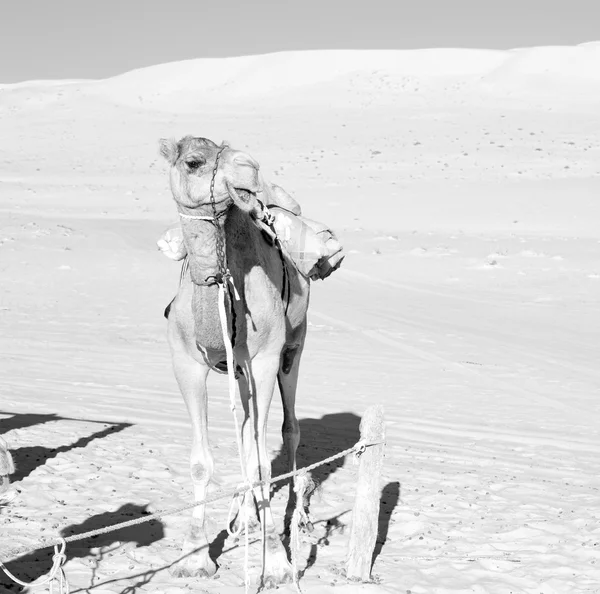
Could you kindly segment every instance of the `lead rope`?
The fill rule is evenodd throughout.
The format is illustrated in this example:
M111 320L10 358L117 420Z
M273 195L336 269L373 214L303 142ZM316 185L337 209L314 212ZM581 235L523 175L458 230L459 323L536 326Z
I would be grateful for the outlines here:
M28 583L19 579L11 573L0 560L0 567L9 578L19 585L28 588L36 588L49 585L49 594L54 594L54 581L58 578L59 585L58 594L70 594L70 588L63 566L67 559L65 554L66 546L66 541L61 537L60 543L54 546L54 554L52 558L53 564L48 576L41 581Z
M290 544L294 586L298 594L302 594L299 582L300 577L297 566L297 559L300 546L300 528L302 524L307 525L309 520L304 509L304 504L305 494L308 487L309 480L306 472L302 472L292 479L294 486L294 490L296 498L290 529Z
M216 229L216 246L217 263L219 271L215 279L218 284L225 285L226 281L226 276L230 275L229 271L227 267L225 245L225 234L224 227L218 224L219 214L216 207L214 192L214 187L219 164L220 155L229 147L224 144L216 156L210 188L210 197L213 214L213 223Z
M224 145L216 156L210 188L210 196L213 213L213 223L216 228L216 246L218 270L215 280L218 286L218 303L219 315L226 354L230 407L234 421L234 428L244 490L236 497L232 501L229 512L227 530L229 534L236 537L242 529L241 523L237 530L232 530L230 526L234 509L243 514L244 522L243 526L245 534L244 558L245 590L246 594L250 593L249 566L249 516L247 508L247 498L252 496L253 490L246 473L243 457L241 434L236 411L235 361L233 351L233 347L229 333L226 306L226 286L228 282L231 286L232 292L236 301L240 299L232 277L226 263L225 234L223 227L218 222L219 214L216 208L214 193L214 188L220 155L229 147ZM263 537L263 572L264 570L264 535ZM231 304L232 318L234 314L233 304Z
M218 303L219 315L226 353L230 408L233 416L238 454L243 482L244 490L233 499L230 508L228 517L227 530L231 536L237 537L242 529L242 524L235 530L231 529L233 512L236 508L238 513L242 513L244 519L245 543L244 562L245 584L245 593L249 594L250 587L249 576L249 516L247 512L246 498L252 494L252 488L247 478L245 466L243 462L241 434L236 409L235 364L233 350L229 335L226 310L226 295L225 282L230 282L235 296L239 299L232 277L228 274L224 277L224 282L218 284Z

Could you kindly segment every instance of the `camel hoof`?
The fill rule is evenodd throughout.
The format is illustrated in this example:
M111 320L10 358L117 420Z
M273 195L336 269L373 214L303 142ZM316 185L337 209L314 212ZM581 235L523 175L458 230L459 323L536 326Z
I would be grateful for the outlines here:
M233 521L230 526L230 531L238 537L243 535L246 527L244 519L238 515ZM252 515L248 520L248 530L249 534L250 534L256 531L261 527L260 522L256 516Z
M293 579L292 571L287 570L278 575L268 575L263 578L263 588L268 589L273 589L285 584L292 583Z
M184 562L179 562L170 568L170 575L175 578L210 578L214 576L217 570L216 564L212 561L206 566L202 567Z

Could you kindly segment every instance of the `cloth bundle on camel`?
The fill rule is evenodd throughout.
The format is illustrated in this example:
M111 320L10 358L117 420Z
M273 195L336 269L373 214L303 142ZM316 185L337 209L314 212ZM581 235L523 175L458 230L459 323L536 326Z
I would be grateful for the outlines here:
M266 182L261 196L261 200L272 217L272 226L277 238L292 260L301 274L312 280L325 279L340 266L345 256L343 249L333 231L325 224L303 217L299 203L280 187ZM178 223L166 230L157 242L158 247L165 256L176 261L184 259L187 253L181 228Z

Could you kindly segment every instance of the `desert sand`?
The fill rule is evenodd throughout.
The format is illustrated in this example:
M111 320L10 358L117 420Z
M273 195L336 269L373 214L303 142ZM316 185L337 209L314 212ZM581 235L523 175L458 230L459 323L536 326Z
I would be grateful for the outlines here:
M36 579L49 569L50 548L25 557L12 554L43 539L99 527L191 501L189 420L172 374L162 311L176 291L180 267L158 253L155 240L177 217L168 187L167 167L158 154L157 139L189 134L227 141L257 158L266 177L297 197L308 217L325 221L335 229L348 254L341 269L324 282L313 283L309 331L301 371L297 412L301 423L300 466L322 459L356 443L361 413L372 403L386 407L387 435L378 543L371 584L348 583L342 575L357 470L351 459L314 471L321 488L310 505L316 530L305 535L299 559L303 592L538 594L600 593L600 367L600 70L600 42L578 46L501 51L440 49L416 51L304 52L166 64L99 81L40 81L0 86L0 428L18 466L11 483L19 496L0 510L0 559L22 579ZM182 594L186 592L231 594L243 591L243 541L226 536L228 501L209 506L209 529L220 568L215 579L183 581L170 577L167 567L176 560L189 515L184 514L67 547L66 571L73 592ZM225 376L213 376L209 385L211 441L216 461L216 489L239 484L239 472ZM268 428L274 475L282 471L279 401L275 399ZM274 494L274 511L283 526L286 489ZM249 556L254 573L260 559L255 535ZM21 591L2 576L1 592Z

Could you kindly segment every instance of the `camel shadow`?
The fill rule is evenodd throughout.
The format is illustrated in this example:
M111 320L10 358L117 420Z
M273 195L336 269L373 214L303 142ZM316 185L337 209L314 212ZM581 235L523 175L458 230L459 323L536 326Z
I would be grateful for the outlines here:
M297 467L301 468L313 464L351 447L360 439L360 425L361 417L353 413L345 412L325 415L319 419L307 418L299 420L301 438L297 453ZM345 458L341 458L309 471L316 489L320 486L333 474L345 465ZM283 446L272 462L272 471L273 477L289 471L289 463ZM273 493L281 489L284 483L274 485Z
M135 543L137 547L147 546L164 538L164 524L158 520L152 520L143 524L124 528L118 530L79 541L68 543L66 549L67 563L70 559L89 557L99 561L105 553L95 551L115 544L119 546L126 543ZM91 517L80 524L72 525L61 530L61 536L65 537L90 531L151 514L146 505L127 503L114 512L106 512ZM29 582L48 574L52 566L52 556L54 552L52 548L45 548L9 561L5 563L8 570L21 580ZM22 588L8 579L3 572L0 576L0 591L4 588L9 592L20 592ZM93 553L91 549L96 549Z
M48 460L66 452L79 448L83 448L90 444L94 440L103 438L132 426L130 423L114 423L107 427L88 436L82 437L70 444L52 448L41 446L22 447L10 450L13 458L15 466L15 472L11 477L11 484L19 481L30 475L37 468L45 464ZM53 418L47 420L59 420L62 418L49 415Z
M10 412L0 411L0 415L12 415L8 418L0 419L0 433L5 433L14 429L21 429L53 421L68 420L73 420L54 414L14 413Z

